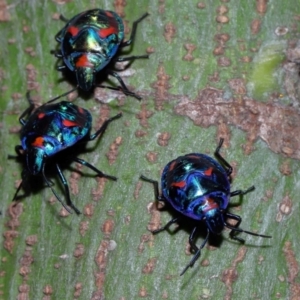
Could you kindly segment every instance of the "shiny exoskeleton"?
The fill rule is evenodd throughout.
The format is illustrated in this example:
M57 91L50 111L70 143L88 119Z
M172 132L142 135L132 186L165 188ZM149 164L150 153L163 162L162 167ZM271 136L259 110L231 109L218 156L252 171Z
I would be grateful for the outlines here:
M28 175L42 175L45 182L49 186L56 197L69 212L71 211L65 205L52 187L52 182L45 176L45 167L49 159L54 163L57 172L65 190L66 203L78 214L80 213L71 200L68 185L59 165L55 160L55 155L80 143L84 143L93 140L106 130L109 123L117 118L121 117L121 113L105 121L103 125L94 134L90 134L92 123L92 117L89 111L66 101L64 101L54 104L45 104L41 106L33 112L34 106L30 98L29 93L27 93L27 98L30 104L29 108L24 111L19 120L22 126L21 133L21 144L15 147L17 154L21 157L25 156L26 166L22 173L22 181L15 194L13 200L17 200L17 195L22 186L22 184ZM87 162L68 153L64 159L68 161L74 161L91 169L99 176L114 180L118 178L105 174ZM60 97L51 100L55 100Z
M130 91L117 73L106 66L112 61L117 62L130 61L141 58L148 58L148 55L121 57L118 54L118 49L131 45L135 37L137 25L143 19L149 15L147 13L133 23L133 27L129 41L123 41L124 37L124 25L122 20L118 14L112 11L108 11L100 9L93 9L81 13L66 21L63 16L61 19L67 22L63 29L58 32L55 38L60 44L60 50L54 53L56 56L63 59L64 64L58 67L58 71L67 68L76 74L77 83L80 89L86 91L90 91L95 86L104 87L116 90L122 90L124 94L135 97L140 101L141 97ZM101 85L96 85L95 80L96 74L101 71L113 76L118 80L121 86L117 88Z
M141 179L150 182L154 185L155 198L159 201L163 201L170 204L177 212L186 217L202 223L195 226L189 238L190 247L195 253L192 259L180 275L183 275L189 267L192 267L201 254L201 250L207 242L210 234L220 234L225 227L231 229L230 237L241 242L245 241L235 235L238 231L261 237L270 238L269 236L254 233L238 228L243 218L227 211L230 197L247 194L250 191L254 190L254 186L244 191L239 189L230 193L230 184L229 177L232 172L232 167L219 153L224 140L220 138L220 142L214 154L222 164L219 163L208 155L197 153L191 153L177 158L168 163L165 167L162 174L161 182L162 196L159 195L158 182L141 175ZM204 221L207 228L207 235L199 249L194 242L197 230ZM181 220L182 215L171 220L163 227L152 232L157 233L166 229L172 224ZM236 225L232 226L227 221L227 219L233 219L237 221Z

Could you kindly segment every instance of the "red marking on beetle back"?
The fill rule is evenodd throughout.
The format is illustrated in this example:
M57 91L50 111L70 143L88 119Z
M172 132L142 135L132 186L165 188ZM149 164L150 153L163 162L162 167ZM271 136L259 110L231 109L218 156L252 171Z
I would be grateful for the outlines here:
M92 68L95 66L91 63L90 62L87 55L81 55L78 60L77 60L75 65L76 65L77 68L82 67L87 67Z
M204 175L209 176L211 176L213 172L213 168L212 167L208 168L208 169L204 171Z
M181 188L185 187L186 183L185 181L179 181L181 182L176 182L171 184L171 186L175 186L176 187Z
M37 117L40 119L42 119L45 115L45 113L39 113Z
M62 121L62 122L64 126L68 127L72 127L77 126L79 125L75 122L65 119Z
M108 17L113 18L114 17L112 13L109 11L107 11L105 12Z
M42 137L37 137L33 143L32 142L32 146L38 147L42 147L43 146L44 138Z
M219 208L219 205L213 200L215 199L210 198L206 198L206 200L204 206L203 212L205 213L211 210Z
M73 36L76 36L78 34L79 30L78 28L74 26L70 26L67 31L69 33Z
M101 38L105 38L109 36L110 35L119 33L118 32L118 28L114 25L118 25L116 24L109 24L111 25L107 28L103 28L98 31L98 33Z

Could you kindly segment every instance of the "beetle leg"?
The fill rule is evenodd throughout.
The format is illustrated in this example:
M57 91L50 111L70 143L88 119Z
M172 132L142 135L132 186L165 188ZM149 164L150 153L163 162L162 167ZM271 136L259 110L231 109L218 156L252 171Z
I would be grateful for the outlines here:
M34 105L33 101L30 97L30 93L29 90L26 94L26 97L29 103L29 107L23 112L19 118L19 120L20 124L24 126L26 124L26 120L24 120L24 117L31 114L32 110L34 109Z
M232 227L236 229L236 227L237 229L242 221L242 218L240 216L226 212L225 216L235 220L238 222L233 226ZM245 240L236 236L236 235L238 232L234 229L230 231L229 235L231 239L239 241L240 243L244 243L245 241ZM226 227L228 226L227 222L226 224L225 222Z
M242 219L240 216L233 214L227 212L225 216L238 221L236 225L232 226L224 222L224 226L225 226L230 229L231 229L230 236L232 239L240 241L242 243L246 242L243 239L239 238L236 236L234 235L238 232L242 232L255 236L266 238L272 238L272 236L265 235L259 234L245 230L239 228L240 222L241 224Z
M52 50L51 53L52 54L56 57L58 58L62 58L63 56L60 50Z
M133 97L139 100L143 99L142 98L133 92L132 92L129 90L125 90L121 87L113 87L105 85L95 85L96 87L105 88L112 90L119 91L123 92L125 95Z
M128 95L133 97L137 99L137 100L141 100L142 98L133 92L130 91L127 87L122 79L117 73L117 72L111 70L107 70L107 72L110 76L111 75L117 79L121 86L120 89L125 95Z
M66 201L67 205L71 207L75 212L78 216L80 213L80 212L74 205L71 200L70 195L69 189L67 181L64 176L58 164L55 164L58 174L63 185L65 190ZM63 206L65 207L64 204Z
M105 121L102 125L94 134L90 135L89 139L87 140L91 141L89 140L94 140L99 134L104 133L108 126L110 122L111 122L121 117L122 115L122 113L120 113L116 115L115 116L110 118Z
M149 58L149 55L141 55L137 56L133 56L123 57L118 57L115 59L113 60L117 62L131 61L137 59Z
M223 137L222 139L221 137L218 145L215 151L215 153L214 153L217 158L227 167L226 172L229 177L232 172L232 170L233 170L231 165L221 156L220 151L221 148L224 141Z
M192 232L189 237L189 243L193 251L196 252L199 250L197 246L195 245L194 240L195 235L198 227L194 227L193 231Z
M193 240L194 240L194 236L197 230L197 227L195 227L192 232L189 238L189 242L193 250L196 251L196 252L193 257L189 263L180 274L181 277L185 272L186 272L188 268L192 267L199 258L200 257L202 248L204 247L208 240L210 232L209 233L209 229L207 229L207 234L205 238L200 247L199 249L195 244Z
M116 181L118 179L114 176L108 175L99 170L89 163L84 160L77 157L73 157L72 160L76 161L78 163L87 167L91 169L98 174L99 177L102 177Z
M66 96L71 93L77 89L77 85L76 87L67 92L64 93L52 99L51 99L45 103L43 105L51 103L61 98Z
M169 228L170 226L171 225L178 222L180 219L180 217L176 217L172 219L167 223L167 224L162 227L155 230L151 231L152 234L156 234L165 230Z
M148 182L152 183L154 188L155 199L158 201L163 201L163 197L159 195L158 181L154 180L151 179L146 177L143 175L141 175L140 178L141 179Z
M59 18L61 19L59 20L66 22L66 23L69 22L69 19L68 19L61 14Z
M55 40L59 43L61 43L62 39L62 38L61 34L64 29L64 28L58 32L55 36Z
M55 40L59 43L61 43L62 39L60 36L55 36Z
M61 43L61 42L63 38L61 35L62 32L64 31L65 27L59 31L55 36L55 40L60 43ZM67 19L61 14L60 16L60 20L66 22L66 23L70 21Z
M253 191L255 188L256 187L252 186L246 190L237 190L230 193L230 195L231 197L239 195L244 195L248 193L249 192Z
M18 156L23 156L23 153L20 151L23 151L23 147L21 145L17 145L16 147L15 145L15 152L16 152Z
M80 212L73 204L70 198L70 195L68 185L66 180L61 170L58 165L59 164L55 164L56 167L61 181L63 183L65 190L66 202L79 216ZM47 178L45 175L44 169L45 169L43 164L42 173L43 177L46 183L51 190L54 195L57 199L62 205L69 213L73 213L70 210L60 198L56 192L52 187L53 183L49 180Z
M8 159L17 159L23 157L24 153L23 154L23 149L21 145L16 145L15 147L15 151L17 155L17 156L9 154L7 156Z
M19 199L23 198L29 195L30 193L28 189L26 187L26 181L28 174L26 169L23 169L22 173L21 174L22 179L16 191L12 200L14 202L15 200L16 204L13 206L17 205L17 202L20 201ZM21 189L22 187L24 190L24 194L20 196L18 196L18 194Z
M47 185L51 190L54 195L61 204L65 209L67 211L71 214L72 212L65 204L60 198L58 194L56 192L52 187L53 186L53 182L47 178L44 171L45 167L45 165L43 165L42 170L43 179L44 179Z
M65 65L60 65L62 66L57 66L57 70L60 71L62 71L67 68L66 67Z
M16 191L12 200L12 202L17 201L17 196L19 192L23 185L23 180L22 180L19 185Z
M122 43L120 46L121 47L125 47L131 45L135 38L136 31L138 23L140 22L149 15L149 13L145 13L145 14L140 17L140 18L133 22L133 25L131 33L129 40L126 40L128 41Z
M45 181L47 186L51 188L51 187L55 185L51 180L46 177L44 171L44 167L42 172L43 176L43 177ZM56 192L52 192L56 195L58 194ZM56 197L58 197L57 195Z

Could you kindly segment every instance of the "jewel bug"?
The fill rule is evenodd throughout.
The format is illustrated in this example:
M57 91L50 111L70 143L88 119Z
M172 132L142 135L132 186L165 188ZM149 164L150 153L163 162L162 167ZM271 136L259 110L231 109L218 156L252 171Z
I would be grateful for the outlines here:
M138 23L149 15L147 12L134 22L129 40L123 42L124 36L124 25L122 20L116 12L99 9L93 9L78 14L69 20L61 16L61 19L67 23L55 36L56 41L60 44L60 50L54 52L55 56L63 60L63 64L57 67L58 71L69 70L75 73L78 87L84 91L90 91L94 86L112 89L113 90L120 90L126 95L132 96L141 101L140 96L129 90L118 73L109 67L110 62L117 62L132 61L135 59L148 58L148 55L144 55L123 57L119 56L119 49L132 45L134 40ZM95 84L95 77L100 72L116 77L121 87L116 87Z
M181 276L197 261L201 254L201 250L207 242L210 234L219 235L225 227L230 229L230 238L238 241L244 244L244 240L235 235L239 232L244 232L248 234L265 238L271 238L271 236L259 234L241 229L239 226L242 221L241 217L227 211L230 197L243 195L255 189L253 185L246 190L237 190L230 193L230 184L229 177L232 172L232 166L221 156L220 151L223 143L223 139L221 139L215 151L215 155L218 161L207 155L199 153L192 153L181 156L170 162L164 168L161 179L161 185L162 195L159 194L158 182L141 175L141 179L153 184L155 197L157 201L162 201L171 205L180 215L172 219L164 226L151 232L155 234L167 229L173 223L179 222L184 218L193 219L196 224L189 237L189 243L192 250L195 254L188 264L180 274ZM207 235L198 249L194 241L198 230L203 222L206 224ZM226 219L232 219L238 222L234 225L230 225Z
M90 141L95 140L99 135L104 133L110 122L121 117L121 113L105 121L103 124L95 133L91 134L92 121L92 117L89 111L70 102L64 101L53 104L46 103L38 108L34 111L34 105L28 91L26 95L30 105L20 116L19 121L22 126L20 137L21 141L21 145L16 145L15 150L19 158L25 159L25 167L22 172L22 180L13 197L13 201L18 200L18 194L23 185L25 189L24 183L30 175L41 175L47 186L50 187L54 195L67 211L71 213L70 209L63 202L53 188L53 183L45 176L45 167L48 165L54 167L64 188L64 192L66 200L66 204L74 210L76 214L80 214L80 212L71 201L69 189L67 181L62 172L59 161L64 163L74 161L93 170L98 176L107 178L116 181L116 177L105 174L86 161L75 156L75 146ZM60 96L48 101L52 102L62 96Z

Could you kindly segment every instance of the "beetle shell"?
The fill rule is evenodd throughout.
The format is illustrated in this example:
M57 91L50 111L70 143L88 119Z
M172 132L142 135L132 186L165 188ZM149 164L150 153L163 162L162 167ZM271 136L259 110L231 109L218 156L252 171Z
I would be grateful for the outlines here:
M201 255L201 251L206 244L211 234L221 234L222 230L226 227L230 229L230 238L238 241L244 243L243 239L236 236L237 233L242 232L256 236L267 238L271 238L271 236L259 234L239 228L242 218L227 211L230 197L238 196L242 196L255 189L253 186L245 190L237 190L230 193L230 185L229 178L232 173L232 167L219 152L225 139L221 138L214 153L218 161L204 154L196 153L191 153L177 158L166 165L163 171L161 180L162 190L162 195L159 194L158 182L142 175L140 178L153 184L155 197L157 201L164 201L172 205L175 210L183 215L175 217L162 227L151 231L154 234L158 233L167 229L174 223L182 220L184 216L186 217L185 223L190 223L192 218L195 222L194 228L189 237L189 242L191 249L194 253L193 257L181 273L180 276L184 274L188 269L194 265ZM198 229L200 228L202 222L206 222L206 237L199 248L195 243ZM227 222L227 219L235 220L234 226Z
M21 134L21 142L23 150L26 152L27 164L29 171L34 175L40 172L42 167L43 161L45 157L50 157L63 150L75 144L86 136L90 132L92 121L92 115L86 110L71 103L66 101L63 101L57 104L45 105L40 107L31 115L22 129Z
M116 53L124 37L124 25L122 19L115 12L98 9L93 9L81 13L72 18L58 34L57 39L61 44L61 52L64 62L69 69L76 72L78 84L82 90L90 90L94 83L94 74L98 72L102 69L109 63Z
M225 210L228 206L230 195L230 184L228 176L223 167L214 159L204 154L195 153L191 153L186 155L178 157L167 164L164 168L161 181L163 198L174 207L175 210L190 218L197 220L201 220L205 219L214 220L218 223L217 219L220 214L220 210ZM221 228L215 231L223 229Z

